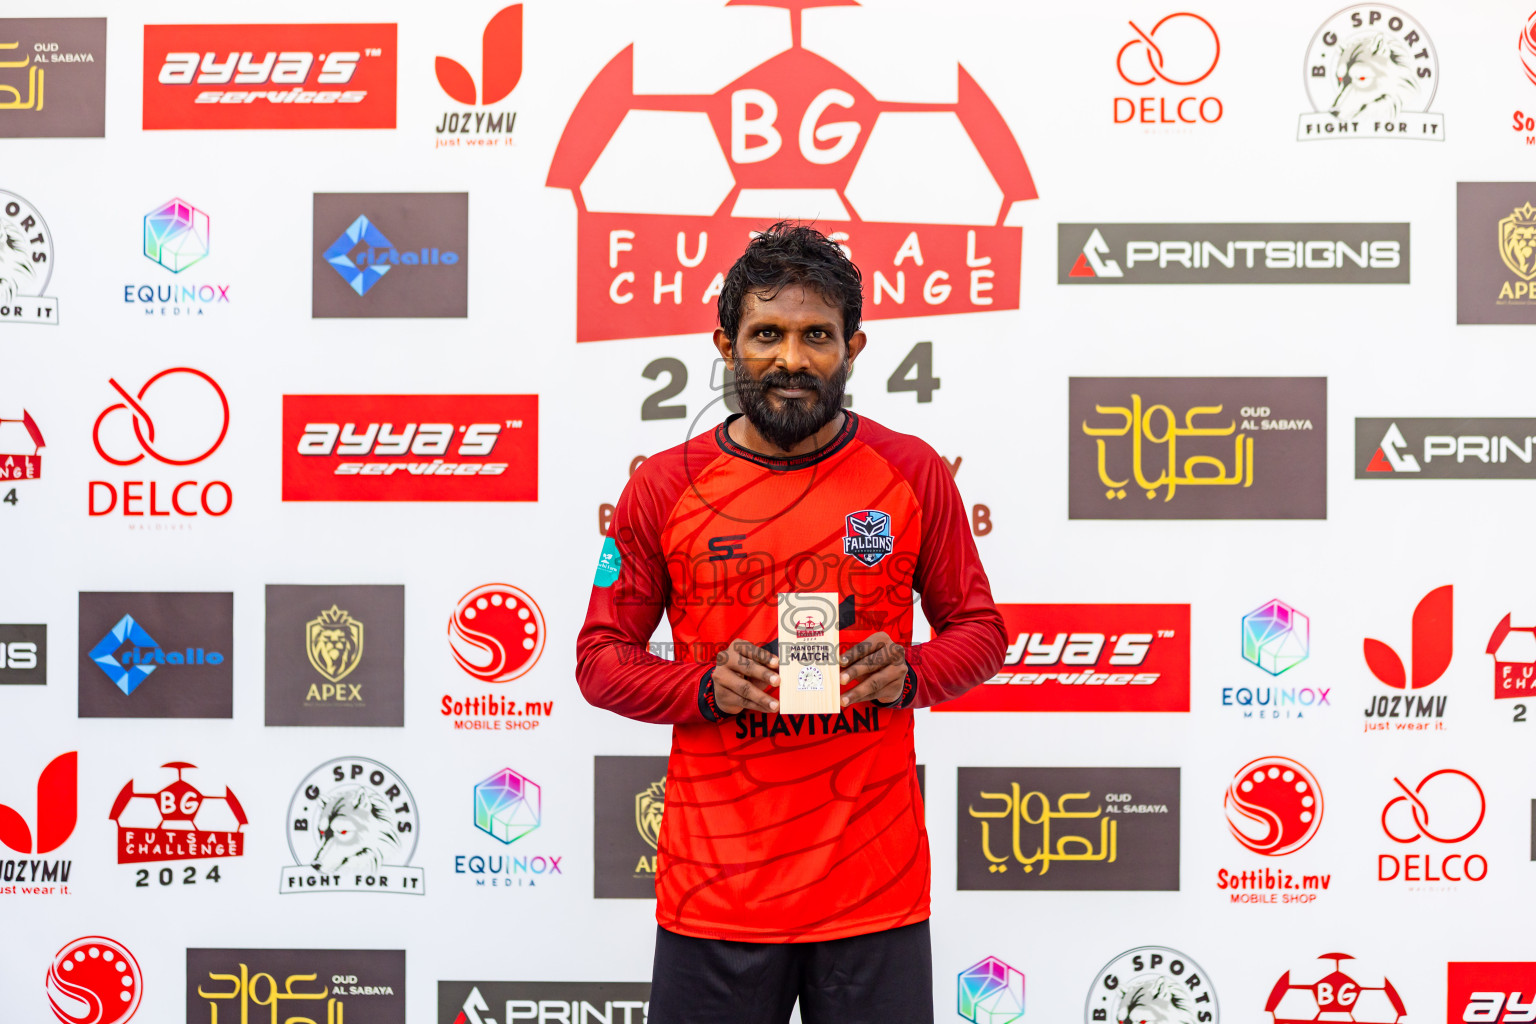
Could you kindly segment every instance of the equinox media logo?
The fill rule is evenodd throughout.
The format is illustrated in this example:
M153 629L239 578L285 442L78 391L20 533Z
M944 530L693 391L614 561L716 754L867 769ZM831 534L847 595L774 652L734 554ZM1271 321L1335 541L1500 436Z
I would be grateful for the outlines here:
M975 1024L1013 1024L1024 1019L1025 1001L1025 975L996 957L988 957L960 971L957 979L958 999L957 1011L960 1017Z

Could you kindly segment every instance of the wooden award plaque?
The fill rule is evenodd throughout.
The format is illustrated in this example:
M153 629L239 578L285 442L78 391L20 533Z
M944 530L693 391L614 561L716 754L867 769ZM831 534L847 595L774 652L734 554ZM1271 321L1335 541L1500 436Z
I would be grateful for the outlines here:
M780 714L837 714L841 709L841 696L838 636L838 596L836 592L779 593L779 675L781 680L777 696Z

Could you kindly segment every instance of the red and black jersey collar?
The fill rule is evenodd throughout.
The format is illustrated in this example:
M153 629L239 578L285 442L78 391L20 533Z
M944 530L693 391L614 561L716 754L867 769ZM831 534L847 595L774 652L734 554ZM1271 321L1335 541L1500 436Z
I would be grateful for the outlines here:
M725 453L776 471L790 471L814 465L828 458L844 448L852 441L858 429L859 419L851 410L844 410L844 423L836 435L826 444L814 451L800 455L780 458L754 452L734 442L729 435L729 425L743 414L739 413L731 415L716 429L715 438L720 449Z

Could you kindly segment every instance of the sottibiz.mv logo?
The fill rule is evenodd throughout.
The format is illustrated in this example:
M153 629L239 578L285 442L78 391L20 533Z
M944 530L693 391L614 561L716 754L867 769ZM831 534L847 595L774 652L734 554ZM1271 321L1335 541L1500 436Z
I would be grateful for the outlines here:
M144 29L143 129L337 129L394 128L396 107L396 24L227 24L223 25L146 25Z
M1410 692L1427 687L1438 681L1448 668L1453 655L1453 586L1445 585L1432 590L1419 601L1412 615L1409 655L1410 669L1405 669L1403 660L1390 644L1371 638L1363 639L1363 654L1368 667L1379 682L1403 693L1375 696L1365 710L1365 730L1423 731L1444 729L1445 696L1419 696Z
M935 706L934 711L1066 711L1187 712L1189 708L1189 605L999 604L1010 641L1001 673L962 696Z
M638 95L633 46L619 53L595 78L570 117L551 164L547 185L570 190L577 209L577 340L589 341L709 331L725 273L752 231L784 216L814 221L847 249L866 274L866 314L875 318L1018 309L1021 240L1014 204L1037 197L1024 157L997 108L963 67L957 67L955 90L934 102L886 102L817 51L844 52L848 39L861 39L862 10L803 19L805 8L846 5L846 0L767 0L787 11L778 54L711 94Z
M283 401L283 501L533 501L538 499L538 395L285 395Z

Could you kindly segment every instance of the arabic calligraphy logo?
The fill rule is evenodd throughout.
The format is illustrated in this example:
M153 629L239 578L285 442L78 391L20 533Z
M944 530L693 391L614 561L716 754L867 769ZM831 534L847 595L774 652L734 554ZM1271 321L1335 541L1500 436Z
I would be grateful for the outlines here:
M364 624L334 604L329 608L305 624L306 651L311 665L325 678L334 684L353 671L361 661L364 644Z
M1315 776L1303 765L1286 757L1270 756L1253 760L1237 772L1227 790L1224 803L1228 825L1233 836L1251 852L1269 856L1288 855L1306 845L1315 835L1321 823L1323 811L1323 797Z
M1003 801L1002 809L994 811L979 811L972 806L967 812L981 823L981 847L991 873L1007 873L1009 857L993 855L989 840L991 819L1007 819L1012 835L1013 859L1021 863L1026 874L1034 871L1036 862L1044 861L1039 873L1042 877L1048 873L1054 861L1117 861L1118 820L1105 814L1102 803L1092 811L1068 811L1066 802L1088 800L1092 794L1085 792L1062 793L1053 811L1045 792L1033 791L1021 795L1021 786L1014 782L1009 793L979 792L981 799ZM1096 852L1091 839L1081 836L1059 836L1053 852L1050 847L1052 821L1064 819L1095 819L1100 819L1100 846ZM1034 855L1023 857L1019 825L1021 823L1042 826L1041 841ZM1030 817L1032 800L1038 800L1039 817ZM1071 852L1075 848L1083 852Z
M1431 591L1420 600L1412 616L1411 679L1405 672L1402 660L1390 646L1378 640L1367 638L1363 641L1364 656L1369 668L1379 681L1396 689L1419 689L1435 683L1448 668L1453 652L1452 620L1453 616L1453 585L1445 585Z
M1159 79L1172 86L1189 86L1201 82L1214 71L1220 56L1220 39L1211 23L1199 15L1187 12L1180 12L1166 16L1153 25L1151 31L1143 31L1135 22L1128 22L1138 37L1124 44L1117 56L1116 67L1121 77L1132 86L1147 86ZM1171 62L1165 57L1164 48L1155 39L1163 31L1163 42L1176 56ZM1130 65L1132 71L1146 78L1133 78L1127 71L1127 55L1134 50Z
M1311 1024L1322 1020L1368 1022L1375 1024L1397 1024L1406 1014L1405 1006L1389 979L1383 978L1382 986L1362 986L1352 977L1341 970L1341 961L1355 959L1344 953L1321 954L1317 959L1334 961L1333 969L1318 981L1304 985L1293 983L1289 970L1274 984L1264 1009L1271 1014L1274 1024Z
M957 1013L963 1018L975 1024L1013 1024L1023 1019L1025 1006L1025 975L996 957L988 957L960 972L957 979L958 999Z
M523 71L523 5L519 3L503 8L487 24L482 37L482 76L484 87L481 105L495 104L506 98L519 82ZM450 58L438 56L435 61L435 74L440 87L455 101L472 107L476 102L476 88L473 76L458 62Z
M1271 674L1278 676L1306 660L1310 652L1310 623L1307 616L1282 601L1275 598L1242 618L1242 655L1245 660Z
M39 63L33 64L31 55L25 55L21 61L0 61L0 68L27 68L28 96L23 102L19 87L0 84L0 92L11 94L15 98L0 104L0 109L15 110L32 110L40 113L44 108L46 69ZM20 48L20 40L10 43L0 43L0 50L15 50Z
M1414 456L1404 451L1409 446L1397 423L1391 423L1366 468L1367 472L1420 472L1420 464Z
M108 382L125 401L108 406L97 418L93 430L93 442L98 453L104 460L119 466L133 465L141 461L145 454L166 465L183 466L203 461L219 448L229 429L229 404L221 387L209 374L189 367L176 367L156 373L133 396L113 378ZM213 403L187 389L187 379L202 381L211 389L221 411L215 436L211 418L204 415L202 429L187 426L188 417L166 414L172 402L164 401L158 419L146 409L148 392L161 380L176 382L166 385L179 406L183 400L201 398L199 413L211 413ZM113 413L131 410L133 436L141 450L130 458L120 459L108 454L102 443L102 426ZM173 441L174 456L165 450L168 439ZM198 452L190 457L181 457L189 452Z
M1486 811L1485 795L1476 780L1468 773L1453 769L1441 769L1426 776L1411 790L1397 777L1392 780L1403 793L1385 804L1381 818L1382 827L1388 837L1401 844L1413 843L1422 837L1444 844L1459 843L1474 834L1482 824ZM1432 816L1430 808L1432 803L1436 813Z
M527 674L539 660L546 642L545 621L539 606L526 592L505 583L492 583L473 589L461 598L448 624L450 645L456 662L468 674L487 683L509 682Z
M1187 955L1169 947L1143 946L1125 952L1111 961L1100 971L1091 988L1085 1008L1085 1021L1089 1024L1103 1024L1108 1020L1120 1024L1220 1024L1219 1006L1214 989L1201 967Z
M665 777L650 784L635 797L635 821L637 830L642 839L652 848L657 848L664 809L665 793Z
M141 973L137 961L125 946L115 940L99 936L86 936L67 944L55 955L47 977L47 990L54 1014L62 1024L120 1024L130 1019L139 1007L142 997Z
M1500 256L1507 267L1523 280L1529 281L1536 276L1536 208L1528 201L1498 222L1498 239Z
M1094 404L1099 415L1117 415L1123 419L1123 425L1116 427L1093 427L1085 420L1082 425L1083 433L1095 438L1099 479L1106 486L1105 497L1110 500L1124 499L1129 479L1115 479L1109 468L1108 446L1104 438L1130 436L1132 444L1132 475L1149 500L1156 498L1158 489L1167 486L1164 502L1172 501L1179 485L1251 486L1253 482L1253 438L1244 433L1238 433L1235 419L1224 428L1196 426L1196 416L1221 415L1224 405L1193 406L1186 412L1183 427L1179 427L1173 410L1167 405L1152 405L1143 411L1141 395L1133 393L1130 408ZM1185 459L1182 477L1177 469L1177 443L1183 437L1223 437L1234 435L1235 470L1229 475L1220 458L1209 455L1192 455ZM1143 458L1144 441L1153 445L1167 445L1168 466L1155 481L1145 476ZM1163 417L1163 429L1159 435L1154 419L1160 412ZM1212 467L1212 471L1203 471L1200 467Z

